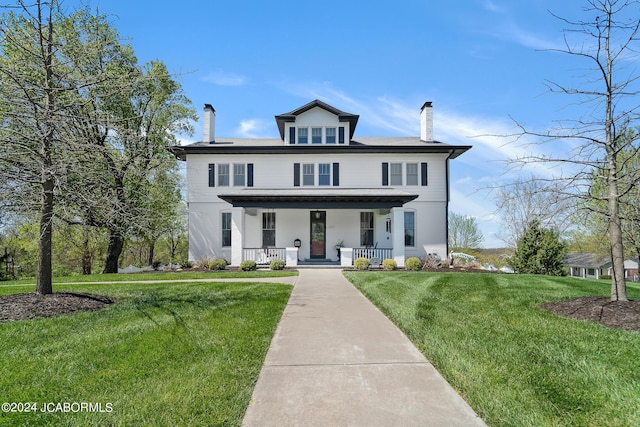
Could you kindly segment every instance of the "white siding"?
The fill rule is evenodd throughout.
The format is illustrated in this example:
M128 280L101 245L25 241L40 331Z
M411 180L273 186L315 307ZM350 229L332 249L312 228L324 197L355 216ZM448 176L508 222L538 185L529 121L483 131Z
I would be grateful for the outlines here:
M264 155L252 157L237 155L208 155L188 156L187 168L188 202L216 202L218 194L233 192L241 187L218 186L218 164L254 163L254 188L284 189L293 187L294 163L312 163L316 165L315 170L316 175L320 163L340 163L340 188L383 188L382 183L382 162L403 163L403 184L405 183L407 163L428 163L428 185L424 187L420 185L389 186L418 195L422 201L445 201L447 197L446 174L446 154L403 154L370 154L366 156L350 153L338 154L315 155L310 158L305 156L292 154L278 155ZM216 165L216 187L209 187L209 166L212 163ZM231 185L234 180L231 175ZM230 165L231 173L233 169Z

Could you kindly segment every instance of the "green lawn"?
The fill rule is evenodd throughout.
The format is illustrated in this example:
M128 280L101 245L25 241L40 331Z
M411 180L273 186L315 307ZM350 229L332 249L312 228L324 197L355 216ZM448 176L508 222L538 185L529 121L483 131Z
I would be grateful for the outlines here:
M96 282L135 281L162 280L181 280L204 279L231 278L237 278L282 277L298 275L298 272L294 270L262 270L260 271L214 271L192 272L156 272L125 274L102 274L80 275L54 277L53 283L73 283ZM8 281L0 281L0 287L4 286L20 284L33 284L35 287L36 279L34 278L23 279Z
M386 272L344 272L346 276L404 332L490 426L640 426L640 333L609 329L592 323L562 318L538 308L539 303L591 295L608 295L610 284L587 280L538 276L465 273ZM640 288L635 284L629 284L630 299L640 299Z
M116 298L118 302L101 311L78 313L56 318L0 323L0 402L37 402L39 407L44 403L99 402L105 412L77 413L0 413L0 425L35 425L68 426L74 425L117 426L239 425L251 395L274 331L291 290L289 285L249 283L165 283L161 284L55 285L53 291L64 290L102 294ZM0 287L1 294L33 291L31 286Z

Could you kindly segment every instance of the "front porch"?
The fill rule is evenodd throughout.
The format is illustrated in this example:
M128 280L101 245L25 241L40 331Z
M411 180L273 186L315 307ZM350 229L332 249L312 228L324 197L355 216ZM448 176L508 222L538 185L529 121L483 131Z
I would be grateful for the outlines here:
M384 259L395 259L393 256L393 248L351 248L343 247L336 249L340 254L337 260L330 258L318 258L314 259L308 258L301 261L298 247L278 248L243 248L243 254L242 261L249 260L255 261L258 266L269 266L273 260L279 259L285 261L286 267L352 267L355 259L362 258L369 259L372 266L376 266L380 265Z

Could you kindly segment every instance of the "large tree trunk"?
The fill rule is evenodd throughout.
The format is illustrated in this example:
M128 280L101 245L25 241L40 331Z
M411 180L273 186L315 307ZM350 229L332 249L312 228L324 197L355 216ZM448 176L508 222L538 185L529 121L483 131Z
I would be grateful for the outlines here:
M615 159L609 158L609 164L610 166L608 180L608 209L609 231L612 265L612 273L611 278L612 282L611 291L611 301L627 301L626 284L625 277L623 239L619 209L619 200L617 176L617 168L615 163Z
M93 255L89 247L89 238L86 234L83 244L82 268L82 275L90 275L92 268L92 263Z
M42 196L40 224L38 260L38 274L37 279L36 292L40 294L52 294L52 236L53 208L54 204L53 199L53 191L54 183L51 177L45 179Z
M124 238L118 233L112 231L110 234L109 243L107 251L107 255L105 263L104 273L118 273L118 262L124 246Z
M148 261L148 265L153 266L154 258L155 244L155 240L151 240L149 244Z

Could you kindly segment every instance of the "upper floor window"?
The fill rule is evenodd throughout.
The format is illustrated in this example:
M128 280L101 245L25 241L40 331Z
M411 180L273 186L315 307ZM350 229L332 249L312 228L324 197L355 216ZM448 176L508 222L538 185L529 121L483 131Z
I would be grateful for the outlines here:
M335 144L336 142L336 129L334 128L326 128L326 143L329 144Z
M289 144L337 144L335 143L344 144L345 142L345 127L292 127L289 128Z
M322 142L322 128L312 128L312 143L315 144L321 144Z
M245 164L234 164L234 178L233 185L236 186L244 186L245 184Z
M315 184L315 179L314 164L303 164L303 185L306 186L314 186Z
M318 185L323 186L329 186L331 183L331 164L327 163L325 164L319 164L318 167Z
M218 167L218 186L229 186L229 164L219 164Z
M403 165L403 163L394 163L382 162L382 185L387 186L391 185L398 186L403 186L403 167L405 172L404 177L404 185L413 185L428 186L428 163L407 163Z
M337 163L318 163L316 169L316 164L312 163L308 164L294 163L293 166L293 187L308 186L331 186L338 187L340 184L340 165ZM316 177L316 170L317 172L317 180Z
M306 128L299 128L298 131L298 144L307 144L308 142L308 129Z
M402 163L391 163L390 166L391 166L390 173L391 181L391 185L402 185Z
M418 185L418 164L416 163L407 163L406 166L406 185Z
M241 186L253 187L254 183L254 163L239 163L227 164L229 163L215 164L208 164L208 187L227 187L231 185L243 187Z

